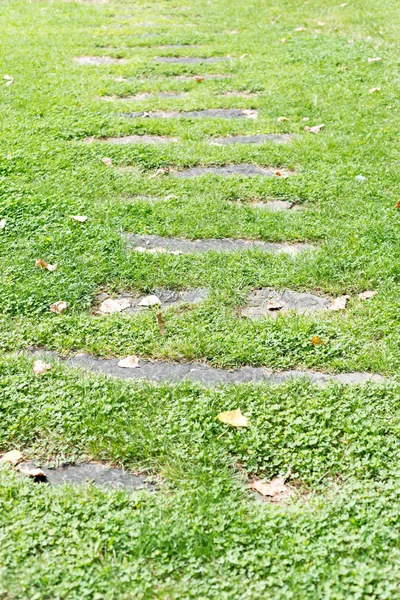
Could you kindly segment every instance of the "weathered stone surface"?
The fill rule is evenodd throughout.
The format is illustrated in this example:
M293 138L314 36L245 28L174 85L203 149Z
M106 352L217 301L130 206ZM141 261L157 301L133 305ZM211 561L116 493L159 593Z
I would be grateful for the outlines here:
M268 210L273 212L277 212L287 210L295 211L303 209L302 207L289 201L270 199L272 200L258 201L254 201L249 204L251 207L256 208Z
M121 115L130 118L206 118L232 119L241 118L256 119L258 115L257 111L245 109L204 109L206 110L190 111L174 111L134 112Z
M288 289L279 291L272 288L263 288L249 293L247 306L241 311L243 316L253 319L258 319L267 316L275 317L279 314L286 313L291 310L301 314L312 313L312 312L328 310L332 303L332 299L311 294L293 291ZM276 308L279 306L283 308Z
M286 243L275 243L265 242L258 240L233 239L229 238L221 239L211 239L189 240L177 238L167 238L154 235L141 236L133 234L128 234L128 243L131 248L141 252L152 251L182 253L198 253L210 251L226 252L257 249L265 252L278 253L286 253L291 255L295 255L306 250L311 250L314 248L310 244L296 243L292 244Z
M121 64L126 63L126 60L122 58L116 58L104 56L82 56L80 57L74 57L74 61L81 65L87 65L92 66L117 64Z
M119 489L124 489L130 491L143 489L156 490L155 484L150 482L144 477L140 475L136 475L121 469L113 468L103 464L87 462L89 463L71 464L63 465L57 468L53 468L41 467L47 482L54 485L59 485L67 483L78 485L82 485L90 483L100 487ZM33 467L37 465L31 462L26 464Z
M136 144L152 144L150 145L173 143L178 141L178 138L160 136L144 135L129 135L127 136L118 137L98 138L91 137L84 140L86 144L87 143L98 142L103 142L115 145Z
M239 144L262 144L268 142L272 142L282 144L288 143L292 140L292 136L289 134L260 134L256 135L238 136L233 136L222 138L216 138L212 140L210 144L220 146L224 145Z
M109 101L116 101L133 102L146 100L156 98L164 99L173 98L185 98L188 94L185 92L158 92L152 93L148 92L144 92L131 96L104 96L100 97L100 100Z
M227 177L236 176L259 176L264 177L287 176L292 173L288 171L271 167L262 167L252 164L234 164L232 165L201 167L193 167L181 171L171 172L171 176L181 178L190 178L207 175L215 175Z
M219 61L229 60L227 57L155 57L155 61L165 63L188 64L212 63L221 62Z
M227 79L232 77L232 75L230 74L204 74L200 75L175 75L171 76L176 79L188 81L192 81L199 77L203 78L204 80L213 79Z
M158 288L151 293L161 301L160 308L168 308L185 304L197 304L205 300L209 295L209 290L205 288L199 288L183 291L177 291ZM120 312L142 312L150 309L149 307L141 305L142 300L149 295L136 295L128 292L113 296L113 300L126 300L128 305L125 310ZM108 294L102 293L96 299L96 304L98 304L109 298Z
M229 370L214 368L206 364L193 362L187 363L172 363L161 361L139 360L139 367L134 369L125 369L118 366L118 359L101 359L85 354L81 354L67 359L59 359L69 366L81 368L121 379L150 380L149 381L179 383L188 380L208 386L241 384L246 383L257 383L280 384L292 379L305 378L318 385L325 385L331 382L346 384L384 383L389 380L380 375L360 372L336 374L327 374L310 371L291 370L274 373L263 367L244 367L234 370ZM55 352L38 351L34 352L46 359L58 357Z

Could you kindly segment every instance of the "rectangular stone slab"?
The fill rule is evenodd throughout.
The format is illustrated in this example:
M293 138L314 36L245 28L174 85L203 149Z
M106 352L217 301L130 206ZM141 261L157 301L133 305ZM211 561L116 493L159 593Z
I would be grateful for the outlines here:
M144 112L146 111L123 114L121 115L127 118L191 118L189 119L206 118L235 119L240 118L257 119L257 111L246 109L204 109L206 110L188 111L164 111Z
M290 172L272 167L262 167L252 164L237 164L233 165L200 167L194 167L183 170L169 173L172 177L183 178L191 178L208 175L215 175L227 177L238 176L258 176L265 177L286 176L290 174ZM282 175L277 175L279 173Z
M155 61L165 63L188 64L212 63L221 62L219 61L230 60L226 57L204 57L206 58L198 57L155 57Z
M314 248L310 244L298 243L278 243L266 242L258 240L233 239L229 238L219 239L211 239L189 240L177 238L167 238L154 235L141 236L133 234L127 234L129 248L143 252L147 250L156 250L179 253L200 253L210 251L227 252L258 249L264 252L279 253L286 253L291 255L295 255L306 250L311 250Z
M281 134L273 133L271 134L264 134L241 136L233 136L222 138L217 138L213 139L210 143L218 146L236 144L262 144L268 142L272 142L276 143L285 144L291 142L292 138L291 134Z
M115 145L136 144L152 144L150 145L163 144L174 143L178 141L178 138L160 136L142 135L129 135L129 136L98 138L91 137L86 139L84 143L98 142L102 142L111 144Z

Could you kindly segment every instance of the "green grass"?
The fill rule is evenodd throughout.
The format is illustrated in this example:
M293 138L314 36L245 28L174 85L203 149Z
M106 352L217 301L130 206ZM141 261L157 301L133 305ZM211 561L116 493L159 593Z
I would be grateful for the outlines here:
M398 137L400 122L398 63L399 9L385 0L354 0L348 3L279 1L111 1L107 3L3 0L0 7L0 103L0 217L8 221L0 233L0 413L0 449L21 448L28 457L45 462L91 458L161 475L160 492L136 496L93 489L52 489L26 481L6 468L1 470L0 599L209 598L399 599L398 501L400 322L399 212L395 208L400 183ZM262 385L206 390L188 383L172 386L115 382L56 366L44 378L33 378L31 361L16 353L33 344L63 353L84 351L103 356L139 355L143 357L203 361L222 367L265 366L271 369L308 368L327 372L368 371L390 376L395 382L378 387L318 389L303 380L272 388ZM192 238L226 237L311 242L318 250L293 258L256 252L180 256L140 254L126 251L125 232ZM160 337L153 312L97 318L90 310L97 292L150 292L159 287L178 289L209 286L212 295L198 307L165 313L166 335ZM284 316L252 323L238 315L250 289L263 286L352 296L345 313L310 316ZM292 178L176 179L156 169L246 163L295 169ZM256 503L244 483L250 475L270 477L289 471L300 497L287 507ZM258 109L259 120L126 119L123 113L144 110L189 110L226 107ZM214 147L207 142L215 136L273 132L293 133L292 144ZM159 146L83 144L85 138L143 133L178 137L179 143ZM215 415L238 406L252 419L249 429L224 432ZM274 197L301 203L303 211L274 213L252 207L251 200ZM187 91L185 98L152 98L137 102L105 102L100 96L124 96L157 91ZM229 56L232 60L200 65L156 63L155 56ZM79 66L72 58L83 55L124 57L127 63L108 66ZM197 82L176 77L210 73L230 76ZM69 308L62 316L51 314L48 305L62 298ZM131 202L136 195L175 196L163 202ZM59 266L52 274L34 267L37 257ZM325 130L316 136L305 132L303 126L325 123ZM379 294L362 304L356 294L370 288ZM257 94L250 98L223 95L238 90ZM68 215L88 215L86 224L75 223ZM326 346L311 346L313 334L322 337ZM15 78L11 86L1 79L5 73ZM113 168L104 166L102 157L112 157ZM159 48L177 42L188 47Z

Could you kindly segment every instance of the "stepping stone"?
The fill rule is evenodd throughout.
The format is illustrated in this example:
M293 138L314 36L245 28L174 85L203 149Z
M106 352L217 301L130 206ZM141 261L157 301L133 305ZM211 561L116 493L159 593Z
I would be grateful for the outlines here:
M168 57L154 57L157 62L167 63L186 64L214 63L222 61L229 60L227 57Z
M90 483L100 487L118 489L124 489L130 491L134 491L142 489L147 489L154 491L156 488L155 484L148 482L146 478L142 476L130 473L121 469L112 468L100 463L88 463L73 465L63 465L57 468L52 468L40 467L46 477L46 481L53 485L61 485L66 483L70 483L76 485L84 485ZM19 464L20 466L37 467L33 462Z
M194 167L183 170L169 173L172 177L183 178L192 178L207 175L215 175L227 177L236 176L242 176L281 177L285 177L293 173L288 171L271 167L261 167L251 164L236 164L217 167Z
M80 57L74 57L74 61L81 65L88 65L92 66L118 64L122 64L126 63L126 59L120 58L116 58L104 56L82 56Z
M247 92L243 91L229 91L227 92L218 94L219 97L239 97L252 98L257 97L258 94L256 93Z
M101 138L97 138L91 137L84 140L85 143L98 142L103 142L116 145L135 144L164 144L177 142L179 140L177 138L161 136L141 135L130 135L128 136L117 137Z
M272 288L264 288L250 292L248 297L247 306L240 312L243 316L256 320L266 316L275 317L279 314L286 313L291 310L295 311L299 314L308 314L308 313L328 310L332 303L332 299L311 294L298 292L286 289L287 290L278 291Z
M279 253L286 253L293 256L305 251L315 249L310 244L300 243L277 243L265 242L258 240L232 239L228 238L222 239L210 239L190 240L175 238L167 238L154 235L141 236L133 234L128 234L128 241L129 247L138 252L163 253L187 254L209 252L207 251L227 252L258 249L264 252Z
M98 99L108 101L119 101L132 102L141 101L154 98L162 98L160 99L169 98L185 98L188 94L185 92L161 92L159 93L140 93L136 95L132 96L126 96L122 97L116 96L103 96Z
M263 367L244 367L234 370L229 370L214 368L200 362L174 363L157 360L152 361L139 359L138 368L130 369L118 367L118 359L104 359L85 354L80 354L67 359L59 359L67 365L122 379L148 380L157 382L181 383L187 380L200 383L206 386L227 385L234 385L246 383L264 383L278 385L293 379L306 378L316 385L324 385L334 382L350 385L354 384L385 383L388 379L378 374L357 372L337 374L327 374L310 371L291 370L274 373ZM56 353L48 351L33 352L44 359L59 358Z
M283 144L291 142L292 138L291 134L257 134L259 135L235 136L231 136L223 138L217 138L213 139L210 143L217 146L236 144L262 144L266 142L271 142Z
M121 115L128 118L208 118L231 119L240 118L257 119L258 115L257 110L241 109L204 109L206 110L188 111L174 111L168 112L164 111L144 112L146 111L138 112L134 112Z
M184 75L175 75L171 76L177 79L187 81L194 81L199 77L203 78L204 80L213 79L227 79L232 77L232 75L230 74L204 74L202 75L190 75L192 76Z
M209 290L205 288L197 288L185 291L177 291L165 289L157 289L151 294L157 297L160 301L160 308L168 308L182 305L183 304L199 304L208 298L209 294ZM119 294L112 297L116 301L124 300L127 306L120 312L133 313L141 312L149 310L149 306L141 305L144 299L150 296L148 294L139 296L128 292ZM112 296L103 293L97 296L96 301L98 305Z
M268 210L272 212L278 212L288 210L295 211L302 210L303 207L289 201L279 200L267 200L263 201L257 201L249 203L249 206L255 208ZM242 204L245 206L247 204Z

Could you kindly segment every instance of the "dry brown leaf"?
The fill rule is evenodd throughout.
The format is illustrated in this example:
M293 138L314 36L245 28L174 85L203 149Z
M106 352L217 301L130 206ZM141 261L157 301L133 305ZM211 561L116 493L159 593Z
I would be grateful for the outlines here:
M111 158L105 157L104 157L101 159L103 163L107 166L112 166L113 163Z
M12 85L14 82L14 78L12 76L8 75L4 75L3 78L4 81L5 79L5 85L8 86Z
M56 270L57 268L57 264L53 264L53 265L46 262L42 259L37 259L35 262L35 266L45 269L51 272Z
M364 301L374 297L377 295L377 291L375 291L367 290L367 291L360 293L359 296L358 296L361 301Z
M321 345L325 345L325 343L319 336L315 335L311 338L311 339L310 343L314 346Z
M22 453L18 450L11 450L3 455L0 459L0 463L6 463L17 464L22 458Z
M17 469L19 471L24 475L29 477L36 478L46 478L46 476L44 472L39 468L34 466L34 465L27 463L28 464L23 464L18 466Z
M50 305L50 311L57 314L62 314L67 308L67 304L65 301L61 301L61 300Z
M70 217L71 218L81 223L84 223L88 218L87 216L79 215L69 215Z
M157 296L153 295L149 295L145 297L144 297L139 304L139 306L148 307L159 305L161 305L161 301L160 300Z
M105 314L109 314L118 313L123 311L130 307L130 301L125 299L120 299L116 300L111 298L108 298L101 303L99 307L99 312Z
M317 25L321 27L324 27L326 24L326 22L321 21L317 21Z
M325 127L324 123L319 125L313 126L314 127L305 126L304 130L314 134L317 134L322 131Z
M249 486L254 490L261 494L262 496L267 497L276 498L281 497L281 499L286 498L289 496L293 495L293 490L286 485L284 478L280 477L276 477L269 482L265 482L262 480L254 480L249 482Z
M165 331L165 322L161 312L158 312L156 315L157 322L160 334L160 335L164 335Z
M368 60L369 64L370 63L378 62L382 60L380 57L369 57Z
M395 208L400 209L400 200L398 200L395 206Z
M123 359L118 362L118 367L125 368L133 369L139 367L139 360L137 356L133 355L132 355Z
M1 219L0 222L0 229L4 229L6 225L6 219Z
M266 305L267 310L272 311L277 311L282 309L283 308L283 304L279 303L280 302L269 301Z
M44 362L45 361L39 360L35 360L33 364L33 371L36 377L44 374L48 372L51 368L51 365Z
M371 88L369 89L369 93L371 94L381 91L381 88L379 87L374 87L376 88Z
M346 295L344 295L334 299L330 307L329 306L329 310L335 311L344 310L346 307L347 302L350 298L350 296Z
M234 427L248 427L248 418L242 414L240 408L237 409L220 413L217 417L220 421L226 424L230 425Z
M194 80L198 83L202 82L204 81L204 77L202 76L194 76Z
M278 122L286 122L290 120L291 119L283 116L281 116L277 118Z
M306 31L306 28L304 27L297 27L299 28L294 28L296 29L293 31L298 32Z

